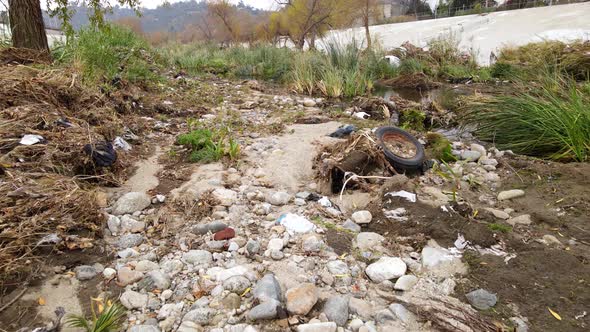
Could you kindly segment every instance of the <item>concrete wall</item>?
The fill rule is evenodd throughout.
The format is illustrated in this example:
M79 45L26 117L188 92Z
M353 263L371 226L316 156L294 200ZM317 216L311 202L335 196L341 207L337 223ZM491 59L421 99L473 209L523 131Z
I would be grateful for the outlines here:
M371 31L373 38L378 40L385 49L395 48L408 41L418 46L425 46L429 40L442 36L454 35L460 41L460 47L466 50L473 49L477 54L478 62L483 65L488 65L491 51L498 53L498 49L508 45L516 46L547 39L551 40L555 39L565 41L579 39L590 40L590 2L583 3L525 9L491 13L486 15L473 15L395 24L372 26ZM354 38L359 41L365 41L364 31L361 27L331 32L322 40L329 41L347 42ZM322 47L320 42L317 47Z

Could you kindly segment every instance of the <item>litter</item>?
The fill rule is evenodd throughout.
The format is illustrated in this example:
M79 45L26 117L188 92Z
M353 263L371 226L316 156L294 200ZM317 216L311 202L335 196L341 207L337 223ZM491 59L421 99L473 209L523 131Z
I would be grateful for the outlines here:
M398 221L403 222L408 220L408 217L406 217L407 211L405 208L401 207L393 210L383 210L384 215L386 218Z
M352 118L353 117L360 119L368 119L370 116L371 115L365 112L356 112L352 114Z
M28 146L36 144L44 141L44 140L43 136L39 135L31 134L27 134L22 137L19 143L23 145L27 145Z
M110 142L101 142L94 144L86 144L83 149L86 154L91 157L95 165L101 167L107 167L111 166L115 163L117 159L117 155L115 150Z
M403 191L394 192L390 192L385 194L385 196L397 197L401 197L413 203L417 202L416 201L416 194L412 193L402 190Z
M37 245L48 244L56 244L60 242L61 242L61 238L55 233L52 233L45 236L38 241Z
M318 200L318 202L321 206L326 207L332 207L332 203L327 196L323 196L322 198Z
M462 234L458 234L458 238L457 239L454 243L455 247L460 250L464 250L469 244L469 241L465 240L464 236Z
M119 136L118 136L114 139L113 146L120 149L124 151L129 151L133 148L132 147L126 140Z
M282 215L278 218L277 223L285 227L287 231L291 234L296 233L307 233L312 231L317 227L306 218L302 216L295 214L291 213L287 213Z
M352 133L356 131L358 129L353 125L346 125L341 127L334 132L329 135L331 137L338 138L342 138L348 136Z

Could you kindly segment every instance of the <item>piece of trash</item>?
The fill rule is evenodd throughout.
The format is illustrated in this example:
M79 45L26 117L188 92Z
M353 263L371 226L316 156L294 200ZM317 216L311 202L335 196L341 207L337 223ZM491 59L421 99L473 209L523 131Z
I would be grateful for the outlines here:
M135 141L139 139L139 136L138 136L131 131L130 129L126 128L125 129L124 133L122 136L125 140L130 141Z
M402 190L403 191L394 192L390 192L385 194L385 196L397 197L401 197L413 203L417 202L416 201L416 194L412 193Z
M390 219L402 222L408 220L408 217L404 216L407 214L407 210L405 208L401 207L393 210L387 210L383 209L384 216L389 219Z
M95 165L101 167L107 167L111 166L115 163L117 159L117 155L115 150L110 142L101 142L94 144L86 144L83 149L86 154L91 157Z
M578 320L585 317L587 314L587 312L586 311L582 311L584 312L580 314L575 316L575 319Z
M44 141L44 139L41 135L29 134L25 134L21 139L19 143L23 145L27 145L28 146L36 144Z
M63 118L55 121L56 124L61 126L64 127L72 127L74 126L70 121L65 118Z
M554 317L555 318L560 321L562 320L561 316L556 312L551 309L552 308L547 307L548 310Z
M326 207L332 207L332 203L327 196L323 196L322 198L318 200L318 202L321 206Z
M113 144L114 144L115 147L120 149L124 151L129 151L133 148L132 147L126 140L119 136L117 136L114 140Z
M166 100L162 102L163 105L167 105L168 106L173 105L173 102Z
M444 205L443 205L440 207L443 212L449 212L448 208Z
M338 138L342 138L348 136L352 133L356 131L358 129L353 125L346 125L341 127L334 132L329 135L331 137Z
M352 114L352 118L353 117L360 119L368 119L370 116L371 115L365 112L356 112Z
M46 303L46 301L43 297L39 297L38 300L38 304L42 306L44 306Z
M467 246L469 243L469 241L465 240L464 236L462 234L458 234L458 238L457 239L454 243L455 247L460 250L464 250Z
M48 244L56 244L60 242L61 242L61 238L55 233L52 233L45 236L38 241L37 245Z
M295 214L291 213L287 213L282 215L278 218L277 223L285 227L287 231L291 234L296 233L307 233L312 231L317 227L306 218L302 216Z

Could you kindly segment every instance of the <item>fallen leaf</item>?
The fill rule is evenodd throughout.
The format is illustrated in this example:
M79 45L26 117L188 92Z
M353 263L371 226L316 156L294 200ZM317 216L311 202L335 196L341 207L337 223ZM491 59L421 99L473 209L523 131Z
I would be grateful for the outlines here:
M249 287L239 296L243 297L250 292L251 288Z
M38 302L39 305L44 306L46 304L46 300L42 297L39 297Z
M102 313L104 309L104 304L103 306L102 302L99 302L97 306L98 308L98 313L100 314Z
M549 311L554 317L555 318L560 321L562 320L561 316L550 308L549 307L547 308Z

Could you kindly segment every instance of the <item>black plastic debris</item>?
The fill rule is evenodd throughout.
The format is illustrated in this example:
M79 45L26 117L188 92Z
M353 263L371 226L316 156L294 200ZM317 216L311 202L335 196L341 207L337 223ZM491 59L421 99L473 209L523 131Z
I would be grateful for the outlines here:
M107 167L111 166L116 162L117 158L117 154L113 146L110 142L100 142L95 144L88 144L84 146L83 150L87 155L91 157L95 165L101 167Z
M56 120L55 123L60 126L68 128L71 127L73 127L73 125L69 120L65 118L63 118Z
M346 125L341 127L334 132L329 135L331 137L338 138L342 138L348 136L352 133L356 131L358 129L353 125Z

